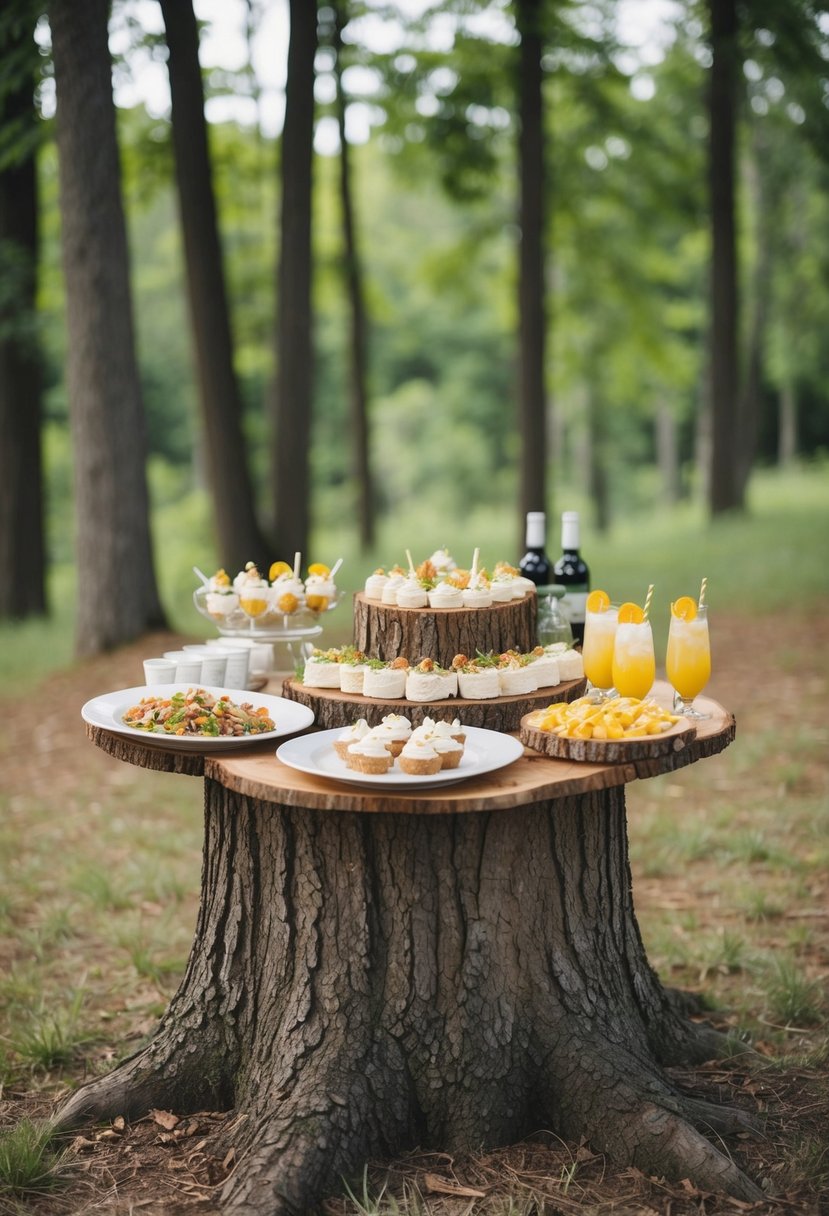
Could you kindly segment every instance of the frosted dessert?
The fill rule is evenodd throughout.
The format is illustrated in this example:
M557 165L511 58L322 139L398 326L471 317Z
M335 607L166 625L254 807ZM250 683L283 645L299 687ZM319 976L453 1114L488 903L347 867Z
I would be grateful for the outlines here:
M458 690L461 698L479 700L500 696L500 685L496 660L481 656L476 660L469 660L466 656L460 655L453 660L453 667L458 675Z
M398 762L402 771L408 774L422 776L436 774L442 769L441 757L429 739L422 737L413 738L406 743L399 756Z
M396 602L399 607L408 608L422 608L428 604L428 594L416 573L411 573L397 589L396 596Z
M346 761L349 767L360 772L373 775L379 775L387 773L393 765L394 758L382 740L370 733L348 747L346 755Z
M269 587L267 580L261 576L254 562L248 562L242 575L237 577L234 583L238 591L240 606L247 616L255 619L263 616L268 612L270 605Z
M501 695L517 695L530 693L536 691L538 687L538 681L529 656L519 656L514 653L506 653L501 656L497 669L500 691Z
M303 684L308 687L327 689L341 689L341 671L338 650L322 651L315 649L311 656L306 661L303 674Z
M396 659L390 665L377 660L369 660L364 677L363 688L363 695L370 698L389 700L404 699L408 667L407 659Z
M408 672L405 688L405 699L418 702L427 702L443 700L457 695L458 685L457 673L443 668L429 658L424 658Z
M434 609L463 608L463 593L460 588L449 582L440 582L428 594L429 606Z
M368 599L379 601L382 599L382 592L389 578L384 569L379 568L367 577L364 586L364 593Z
M411 738L412 728L410 720L402 715L390 714L384 717L379 725L373 728L371 733L383 742L394 757L399 756L405 744Z
M239 608L239 596L231 584L230 578L224 569L220 569L209 579L205 601L206 609L210 616L217 620L222 621Z
M361 718L346 729L333 742L334 749L339 758L346 761L348 750L352 744L360 741L371 732L366 719Z

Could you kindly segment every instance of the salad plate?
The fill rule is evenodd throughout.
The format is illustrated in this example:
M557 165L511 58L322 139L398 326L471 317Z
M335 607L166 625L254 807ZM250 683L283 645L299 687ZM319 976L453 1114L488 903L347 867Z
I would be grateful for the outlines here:
M463 726L466 737L463 756L458 767L427 775L405 774L396 763L386 774L367 774L349 768L338 756L332 744L344 733L342 728L321 731L289 740L277 749L276 756L283 764L307 774L363 787L398 791L441 787L485 774L507 766L523 756L523 744L513 736L482 728Z
M310 726L314 720L313 710L278 696L244 690L220 688L190 682L136 687L118 690L94 698L84 704L81 710L82 719L90 725L120 734L151 746L188 752L222 751L249 746L293 734ZM255 710L264 706L275 725L275 730L238 736L199 736L149 732L124 723L124 714L144 698L168 698L175 692L186 693L193 688L200 688L216 697L225 696L238 705L251 704Z

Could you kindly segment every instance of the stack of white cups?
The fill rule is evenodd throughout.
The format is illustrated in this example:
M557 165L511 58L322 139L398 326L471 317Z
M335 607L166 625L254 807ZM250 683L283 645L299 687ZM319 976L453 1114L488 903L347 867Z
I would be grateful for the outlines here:
M222 647L197 644L185 644L181 650L165 652L163 656L146 659L143 663L145 684L149 686L161 684L197 684L209 687L245 690L248 686L250 675L250 650L245 647Z

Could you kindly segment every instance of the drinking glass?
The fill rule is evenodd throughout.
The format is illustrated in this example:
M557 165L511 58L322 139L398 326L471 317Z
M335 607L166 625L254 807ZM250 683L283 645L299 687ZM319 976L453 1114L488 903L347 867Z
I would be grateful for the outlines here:
M671 615L666 656L666 674L674 690L674 712L691 719L704 719L712 716L693 707L693 701L706 686L711 674L710 644L706 604L698 607L694 619L688 620Z
M617 628L618 605L610 605L605 611L599 612L586 611L582 655L585 675L590 682L598 700L604 700L613 695L614 681L612 671L614 644Z
M647 620L638 623L622 622L617 625L612 658L612 681L619 695L643 699L653 686L655 675L655 658L651 623Z

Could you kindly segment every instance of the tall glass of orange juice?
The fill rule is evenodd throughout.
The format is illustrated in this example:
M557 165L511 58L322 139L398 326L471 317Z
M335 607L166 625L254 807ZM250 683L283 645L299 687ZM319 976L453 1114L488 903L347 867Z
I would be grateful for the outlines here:
M666 674L675 691L674 698L674 711L686 717L702 719L712 716L696 709L693 705L694 700L707 685L711 672L710 643L706 605L698 605L689 597L683 597L672 605L666 657Z
M617 625L617 606L611 604L605 592L595 591L588 596L585 612L585 627L582 648L582 654L585 674L599 700L610 695L613 683L612 670L613 648Z
M617 626L612 659L612 672L613 684L620 695L643 699L652 688L655 677L655 658L652 631L650 621L643 618L642 609L635 605L622 605L619 611L619 622Z

